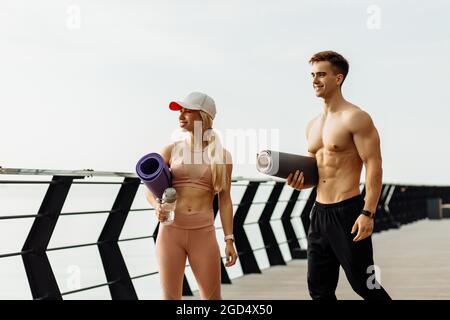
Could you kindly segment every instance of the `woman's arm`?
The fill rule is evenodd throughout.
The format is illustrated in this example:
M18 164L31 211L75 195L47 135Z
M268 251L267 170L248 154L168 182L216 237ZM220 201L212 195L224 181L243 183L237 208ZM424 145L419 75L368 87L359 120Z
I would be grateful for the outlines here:
M219 194L219 208L220 216L224 234L225 236L233 234L233 208L231 196L230 192L231 190L231 179L233 166L231 161L231 156L230 156L227 151L227 155L230 159L230 161L226 162L227 173L226 176L227 181L226 188L222 190ZM234 246L234 240L230 239L226 241L226 247L225 252L227 260L226 266L228 267L234 265L237 259L237 255Z
M158 203L157 201L151 192L146 186L145 189L145 195L148 202L156 209L158 205Z
M230 192L229 186L227 189L219 193L219 208L220 216L224 234L224 236L233 234L233 209L231 197ZM232 240L226 240L228 241L226 242L230 241ZM229 166L228 164L227 167Z
M145 195L148 202L155 208L155 212L158 216L159 221L162 221L167 217L161 212L160 207L158 202L150 190L146 187L145 188ZM160 152L160 154L163 158L166 164L170 167L170 165L171 153L173 148L173 144L164 147Z

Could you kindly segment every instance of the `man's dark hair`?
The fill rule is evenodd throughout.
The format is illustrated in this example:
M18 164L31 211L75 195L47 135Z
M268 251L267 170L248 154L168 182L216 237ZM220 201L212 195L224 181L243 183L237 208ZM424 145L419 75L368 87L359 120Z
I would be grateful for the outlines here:
M343 56L336 52L332 51L323 51L317 53L313 55L309 61L310 65L316 62L325 61L331 62L330 63L335 74L342 74L343 76L343 80L341 84L341 87L348 73L349 68L349 64L348 62Z

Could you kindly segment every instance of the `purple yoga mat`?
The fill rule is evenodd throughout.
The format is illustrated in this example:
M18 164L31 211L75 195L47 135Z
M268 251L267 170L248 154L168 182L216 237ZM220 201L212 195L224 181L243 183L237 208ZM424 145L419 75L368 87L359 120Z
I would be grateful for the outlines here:
M141 158L138 162L136 166L136 172L139 177L152 193L155 197L161 199L164 192L167 188L171 186L171 173L169 168L160 154L156 153L149 153Z

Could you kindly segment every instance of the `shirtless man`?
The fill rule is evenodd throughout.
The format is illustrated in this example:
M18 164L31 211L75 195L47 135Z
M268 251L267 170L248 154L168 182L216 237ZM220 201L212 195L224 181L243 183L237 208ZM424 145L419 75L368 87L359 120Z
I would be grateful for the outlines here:
M347 278L355 292L365 299L391 299L386 292L374 278L374 265L371 236L374 225L374 217L382 185L382 161L379 136L369 114L344 99L340 90L348 72L349 66L345 58L333 51L323 51L315 54L309 61L312 66L312 80L316 96L324 100L323 111L308 123L306 130L306 137L308 144L308 155L316 158L318 167L319 177L316 200L310 214L311 222L308 234L308 288L312 299L336 299L335 291L337 286L340 266L344 269ZM289 175L286 183L297 190L313 187L304 183L303 173L298 171ZM359 184L363 164L366 171L365 181L366 193L365 200L360 194Z

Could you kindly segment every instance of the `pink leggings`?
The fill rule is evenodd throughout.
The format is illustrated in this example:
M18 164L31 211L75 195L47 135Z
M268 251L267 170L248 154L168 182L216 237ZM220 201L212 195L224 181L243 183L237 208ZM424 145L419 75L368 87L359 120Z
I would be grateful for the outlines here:
M160 270L160 279L163 292L163 298L167 300L181 300L182 296L182 287L185 268L187 257L199 287L201 299L208 300L221 300L221 278L220 255L219 247L217 242L214 224L214 215L212 211L204 213L184 214L176 213L173 225L166 225L160 224L159 230L156 242L156 253Z

